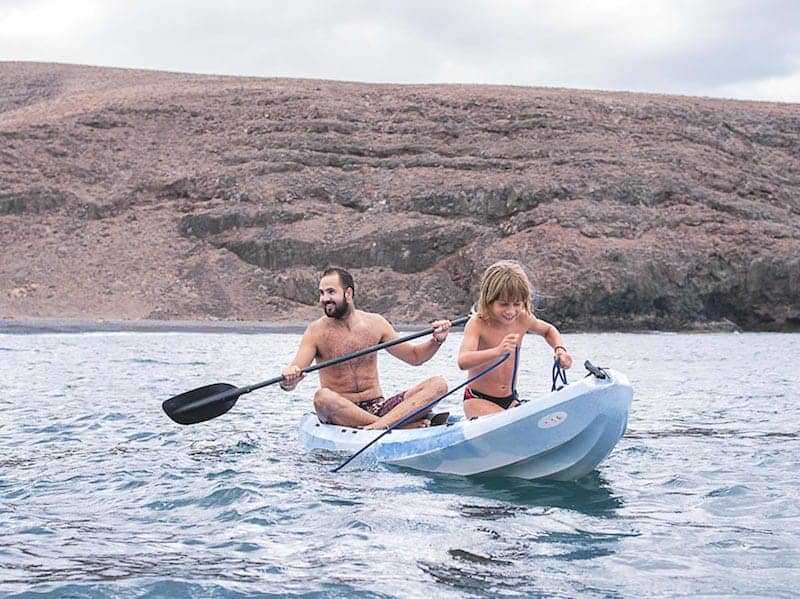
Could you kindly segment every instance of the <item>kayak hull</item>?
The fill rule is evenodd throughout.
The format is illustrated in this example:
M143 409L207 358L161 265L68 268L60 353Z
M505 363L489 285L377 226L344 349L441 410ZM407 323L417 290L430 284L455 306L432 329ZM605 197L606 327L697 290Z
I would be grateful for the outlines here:
M606 380L590 376L524 403L516 408L470 420L451 416L444 425L420 429L396 429L383 436L370 450L380 463L427 472L471 476L506 476L527 479L576 480L594 470L610 453L624 433L633 396L632 387L624 374L608 368ZM364 430L320 423L315 414L310 413L301 418L300 440L308 451L323 450L355 453L385 431Z

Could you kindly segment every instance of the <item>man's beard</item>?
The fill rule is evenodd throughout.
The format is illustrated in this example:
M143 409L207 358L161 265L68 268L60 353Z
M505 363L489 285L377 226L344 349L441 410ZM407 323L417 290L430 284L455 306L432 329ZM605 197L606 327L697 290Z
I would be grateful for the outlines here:
M340 319L346 315L349 311L349 307L346 301L339 304L335 302L327 302L323 305L323 309L326 316L337 319Z

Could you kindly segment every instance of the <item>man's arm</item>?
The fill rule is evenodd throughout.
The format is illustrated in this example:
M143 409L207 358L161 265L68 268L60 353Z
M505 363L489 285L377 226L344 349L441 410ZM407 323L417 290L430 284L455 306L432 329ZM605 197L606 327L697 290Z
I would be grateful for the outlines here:
M386 349L390 354L412 365L419 365L429 360L438 350L444 342L449 332L451 325L450 320L440 320L432 323L434 330L430 338L422 343L414 344L407 342L399 344ZM379 317L383 322L387 328L382 336L382 341L392 340L398 337L398 333L394 329L383 317Z
M278 384L283 390L288 391L292 389L303 379L305 375L301 370L310 366L317 354L317 350L316 335L312 325L308 326L302 338L296 355L290 364L283 370L282 374L285 380Z

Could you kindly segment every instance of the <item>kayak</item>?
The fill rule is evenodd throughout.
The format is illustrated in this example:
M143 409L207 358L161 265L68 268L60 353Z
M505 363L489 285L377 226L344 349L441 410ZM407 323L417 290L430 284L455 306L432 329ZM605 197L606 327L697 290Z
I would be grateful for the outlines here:
M456 415L449 416L444 424L423 428L390 430L369 449L379 463L431 473L470 476L503 476L527 479L575 480L594 470L610 453L625 432L633 391L626 376L614 369L596 369L581 380L523 402L520 406L490 415L469 419ZM387 431L358 429L322 423L314 413L306 413L300 421L300 441L308 451L338 451L355 453Z

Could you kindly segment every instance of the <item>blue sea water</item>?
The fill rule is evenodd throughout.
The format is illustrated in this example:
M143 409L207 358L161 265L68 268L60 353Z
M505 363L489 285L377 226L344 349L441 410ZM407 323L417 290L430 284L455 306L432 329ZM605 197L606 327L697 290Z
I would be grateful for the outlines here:
M174 394L217 381L244 386L276 376L295 352L299 334L118 333L0 334L0 597L670 597L693 596L796 597L800 586L800 368L800 334L596 334L564 335L575 361L615 367L629 375L635 394L626 435L597 471L579 481L566 483L433 476L359 462L335 475L329 471L347 455L306 455L297 442L297 423L309 406L317 378L313 374L291 395L271 386L242 397L230 412L204 424L181 427L164 416L160 402ZM455 332L436 356L424 366L410 367L385 354L379 361L385 392L392 392L433 374L442 374L453 386L465 380L454 364L460 335ZM519 389L537 392L549 389L549 353L540 338L526 339ZM443 406L456 413L461 405L452 395ZM569 378L584 376L577 365Z

